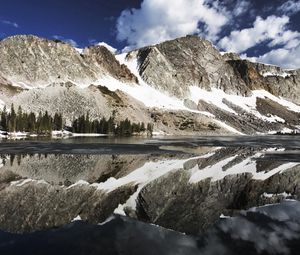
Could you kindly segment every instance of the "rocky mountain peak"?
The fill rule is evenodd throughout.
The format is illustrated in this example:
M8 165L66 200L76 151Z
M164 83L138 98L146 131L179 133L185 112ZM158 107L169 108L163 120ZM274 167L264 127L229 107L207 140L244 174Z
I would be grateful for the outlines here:
M225 52L222 56L225 61L234 60L241 60L240 55L236 53L230 52Z
M248 60L242 60L237 53L229 53L221 54L212 43L196 36L188 36L139 49L128 54L128 59L136 57L139 65L139 73L143 80L152 86L173 96L183 99L190 96L190 87L195 86L209 91L214 88L222 90L228 94L247 96L251 95L253 90L265 90L277 96L281 96L294 101L300 104L300 83L299 70L285 70L279 67L275 66L252 62Z
M45 39L30 35L22 35L10 37L0 41L0 53L1 57L0 70L0 74L5 78L15 84L25 84L31 87L50 84L54 82L62 82L71 81L81 85L88 85L96 81L100 78L106 76L111 76L127 82L134 82L135 78L126 67L122 67L115 58L113 54L108 51L105 47L99 46L94 47L85 51L86 53L82 54L72 46L64 42ZM88 54L90 52L93 54Z
M158 89L167 91L170 95L183 98L189 94L189 86L196 86L208 90L212 88L219 88L229 93L242 94L242 95L249 94L250 92L243 80L236 77L232 68L223 58L217 49L208 41L195 36L187 36L140 49L137 54L138 58L140 75L145 81Z
M131 73L127 66L123 64L120 65L120 64L113 53L106 47L102 45L96 45L85 49L83 52L83 55L86 56L91 59L104 69L115 78L120 80L124 82L127 82L138 83L138 79L135 75Z

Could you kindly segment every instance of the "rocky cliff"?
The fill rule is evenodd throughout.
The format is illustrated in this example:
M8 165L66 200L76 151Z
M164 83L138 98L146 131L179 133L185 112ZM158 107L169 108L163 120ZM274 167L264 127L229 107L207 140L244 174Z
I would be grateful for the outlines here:
M136 55L139 63L139 72L142 78L147 82L158 89L169 92L172 96L185 97L189 94L188 86L196 86L208 90L215 88L221 89L227 93L241 95L245 96L250 95L252 90L263 89L275 95L284 97L299 102L299 95L300 81L299 70L284 70L279 67L257 63L253 63L247 60L241 60L237 54L229 53L222 55L210 42L195 36L189 36L143 48L129 54Z
M208 90L212 88L218 88L230 93L235 93L243 95L247 95L250 91L243 80L235 74L232 68L227 62L223 60L222 56L216 48L208 41L200 39L195 36L188 36L156 45L143 48L130 54L136 54L139 65L139 72L142 78L148 83L160 90L166 91L171 95L185 98L189 94L188 86L196 86Z
M96 81L100 78L108 74L125 82L135 82L136 78L130 72L126 66L121 66L108 49L102 46L94 46L83 51L74 48L69 44L59 41L55 41L44 39L34 36L14 36L0 41L0 54L1 58L0 69L0 74L8 80L20 86L35 87L52 84L54 82L63 82L72 81L78 84L85 85L89 85Z

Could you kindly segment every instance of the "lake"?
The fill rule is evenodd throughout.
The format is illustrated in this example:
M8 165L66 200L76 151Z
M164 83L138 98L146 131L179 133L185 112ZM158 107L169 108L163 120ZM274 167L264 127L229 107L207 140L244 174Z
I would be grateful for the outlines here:
M0 254L181 254L298 254L300 237L300 160L300 136L231 136L218 137L114 138L109 137L57 139L2 140L0 144Z

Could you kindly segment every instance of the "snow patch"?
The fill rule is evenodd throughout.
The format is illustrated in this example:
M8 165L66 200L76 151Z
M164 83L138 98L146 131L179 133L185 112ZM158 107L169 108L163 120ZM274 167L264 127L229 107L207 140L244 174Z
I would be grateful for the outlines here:
M241 135L245 135L245 134L239 131L223 122L219 120L214 120L215 122L219 124L219 125L223 127L229 131L233 133Z
M185 159L183 160L163 160L155 162L149 161L151 162L146 162L143 166L137 169L126 176L118 179L112 178L114 177L109 178L106 182L98 184L91 184L98 189L105 190L106 192L110 192L122 186L129 184L135 185L136 184L140 184L144 185L149 182L154 180L171 171L183 168L183 164L190 159Z
M109 217L104 221L103 222L96 224L99 225L104 225L109 222L115 219L115 216L113 215Z
M26 180L14 181L10 183L11 186L15 186L19 187L24 185L25 184L34 181L31 179L24 179Z
M285 122L282 118L273 115L265 116L259 113L256 108L256 104L257 98L267 98L285 107L289 110L296 112L300 112L300 106L297 105L282 98L277 97L268 92L264 90L256 90L252 91L252 96L246 97L235 95L226 94L223 90L213 88L211 91L207 91L196 86L190 86L190 94L191 100L198 104L199 100L202 100L210 104L212 104L219 108L229 112L233 114L238 114L234 110L227 106L223 101L224 99L239 107L245 111L254 115L257 117L270 122L279 122L283 123Z
M276 76L285 78L291 76L291 75L290 73L282 72L277 73L279 72L262 72L261 75L265 77Z
M75 50L80 54L83 54L84 49L80 48L76 48L75 46Z
M68 131L64 130L61 130L57 131L59 130L56 130L52 131L51 135L55 137L58 136L71 136L72 133Z
M290 197L293 195L290 193L285 192L279 193L268 193L264 192L262 195L262 197L269 198L280 196L285 198Z
M241 162L225 170L223 170L226 165L230 162L234 160L237 156L230 157L221 161L220 161L213 165L204 168L200 170L198 165L189 171L191 175L189 181L191 183L195 183L209 178L213 181L217 181L221 180L227 176L245 173L249 173L252 174L252 179L259 180L265 180L274 175L278 173L281 173L300 164L298 163L286 163L279 166L269 171L260 171L262 172L257 171L256 161L255 159L261 156L261 152L254 155L254 156L247 158Z
M81 215L76 216L71 222L80 221L82 221L81 217L80 216Z
M23 82L15 82L17 83L13 83L12 85L18 87L20 87L24 89L30 89L34 88L30 85Z
M71 136L78 137L97 137L108 136L107 134L91 133L71 133Z
M197 164L193 169L190 170L191 174L191 176L189 180L190 183L196 183L200 181L211 177L212 181L215 181L223 179L226 175L227 174L223 171L223 167L237 157L237 155L225 159L221 161L220 161L214 165L209 166L199 170L199 168Z
M180 110L191 111L186 106L185 108L183 101L177 98L169 96L157 90L142 81L141 80L139 85L133 84L129 84L121 82L111 77L106 77L101 79L96 82L106 87L110 90L113 91L119 90L124 92L141 102L147 107L157 107L162 109L175 110Z
M190 91L190 99L196 103L197 105L200 99L206 102L214 105L218 107L219 108L234 114L237 114L234 110L230 108L225 104L221 101L228 96L225 92L219 89L212 89L212 91L207 91L196 86L191 86L189 87Z
M86 186L90 184L88 182L83 180L80 180L75 183L69 186L67 189L69 189L79 186Z
M225 219L232 218L230 216L226 216L223 214L221 214L220 217L221 219Z
M14 181L10 182L10 186L15 186L20 187L24 185L29 183L34 182L37 184L44 184L48 185L48 183L44 180L36 180L28 178L29 179L24 179L16 181Z
M117 49L104 42L100 42L95 45L99 46L103 46L107 48L108 50L114 54L117 53Z

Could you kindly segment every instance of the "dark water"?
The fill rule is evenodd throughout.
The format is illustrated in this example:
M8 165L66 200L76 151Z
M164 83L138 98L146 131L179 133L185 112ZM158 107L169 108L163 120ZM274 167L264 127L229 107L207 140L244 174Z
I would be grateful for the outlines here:
M300 204L298 200L300 193L300 136L243 137L214 137L151 139L80 138L61 140L38 140L4 141L0 143L0 254L257 254L298 254L300 233Z
M0 232L0 246L1 254L129 254L154 254L221 254L299 254L300 244L300 203L296 201L286 201L280 204L266 206L245 211L235 217L227 219L222 219L211 228L206 234L199 236L189 236L156 226L147 224L124 217L116 216L112 217L105 223L101 225L94 225L79 221L67 225L58 229L47 230L24 235Z

